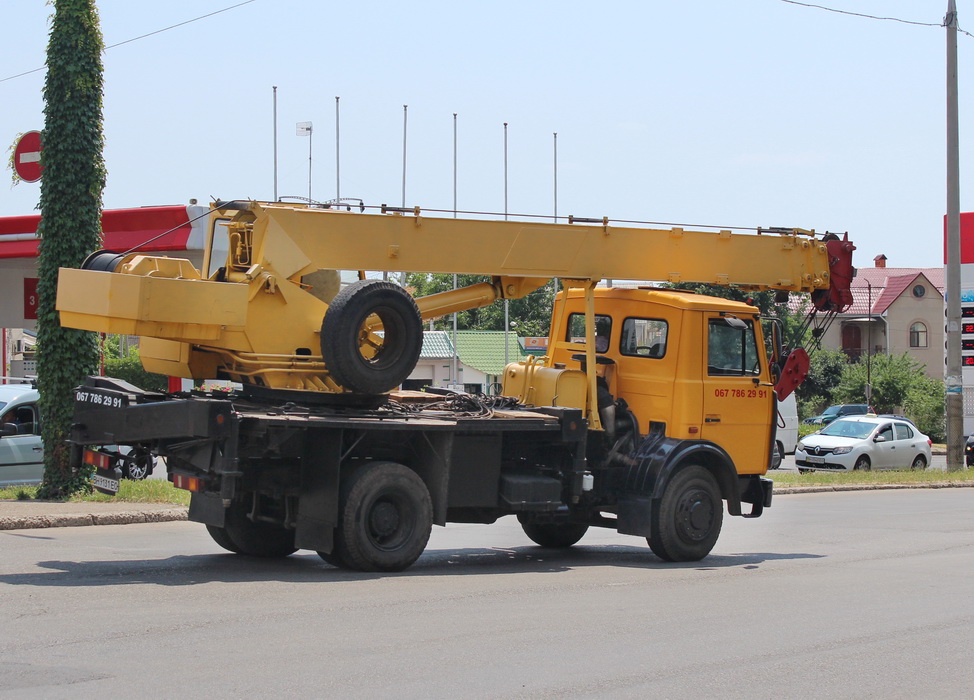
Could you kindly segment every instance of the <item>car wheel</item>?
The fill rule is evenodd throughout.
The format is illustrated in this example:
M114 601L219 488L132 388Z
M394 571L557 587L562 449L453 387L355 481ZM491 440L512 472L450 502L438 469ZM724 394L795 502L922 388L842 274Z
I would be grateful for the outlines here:
M804 474L809 473L815 471L813 470L799 467L798 470L799 474Z
M143 480L153 473L155 462L153 455L149 452L143 450L133 451L131 456L133 461L129 462L122 467L123 477L132 480Z
M871 469L871 463L869 459L866 455L861 455L856 461L853 470L868 471Z
M912 464L911 468L914 470L922 470L926 469L927 464L924 455L917 455Z

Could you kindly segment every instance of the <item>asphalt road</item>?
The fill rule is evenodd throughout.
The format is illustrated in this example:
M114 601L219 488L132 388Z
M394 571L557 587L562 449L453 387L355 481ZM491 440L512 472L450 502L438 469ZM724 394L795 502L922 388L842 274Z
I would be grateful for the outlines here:
M0 698L206 697L477 698L783 697L822 698L967 698L974 687L974 599L969 592L974 566L974 488L781 495L760 520L729 518L713 555L698 564L663 564L638 539L604 531L591 532L572 551L545 550L531 545L511 517L491 526L455 525L435 529L429 549L410 571L393 575L358 574L333 569L308 552L269 562L223 553L196 523L174 523L0 532Z

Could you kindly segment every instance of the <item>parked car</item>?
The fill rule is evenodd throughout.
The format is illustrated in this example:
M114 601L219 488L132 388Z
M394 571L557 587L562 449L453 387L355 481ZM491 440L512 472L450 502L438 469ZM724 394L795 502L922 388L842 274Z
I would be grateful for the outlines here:
M36 405L39 397L37 392L30 384L0 384L0 487L27 484L39 484L43 475L43 449L39 426L39 416Z
M869 406L865 404L842 404L830 406L821 414L804 419L802 423L808 425L827 425L838 418L844 417L850 415L860 415L869 413Z
M772 448L772 454L771 469L779 469L784 455L794 453L797 444L798 422L797 404L795 395L793 392L778 404L777 426L775 443Z
M966 441L965 450L966 466L969 467L974 466L974 434L968 436Z
M835 420L820 431L800 439L795 454L795 463L801 473L811 470L828 470L833 471L883 469L925 469L931 462L931 439L922 433L910 421L873 416L854 416Z
M40 423L37 405L39 394L30 384L0 384L0 487L20 485L36 485L42 481L44 468L42 439L40 433ZM136 480L144 479L152 473L156 461L151 453L123 448L122 477Z

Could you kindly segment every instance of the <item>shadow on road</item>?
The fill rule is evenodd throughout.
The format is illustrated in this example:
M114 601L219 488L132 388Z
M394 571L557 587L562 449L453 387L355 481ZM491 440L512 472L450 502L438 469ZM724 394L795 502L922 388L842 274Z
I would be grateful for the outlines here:
M55 560L38 562L37 566L49 570L44 572L0 574L0 584L33 586L109 586L129 584L154 584L164 586L181 586L212 582L245 583L264 581L281 581L290 583L371 580L379 578L532 573L558 573L585 567L624 567L651 570L717 570L731 568L758 569L763 562L820 558L824 555L793 553L747 553L709 556L701 562L669 563L661 561L645 548L616 545L582 546L565 550L527 546L511 548L474 548L429 550L407 571L395 573L367 573L343 570L327 564L314 554L304 552L280 559L264 559L232 554L179 555L162 559L139 559L115 561L75 561Z

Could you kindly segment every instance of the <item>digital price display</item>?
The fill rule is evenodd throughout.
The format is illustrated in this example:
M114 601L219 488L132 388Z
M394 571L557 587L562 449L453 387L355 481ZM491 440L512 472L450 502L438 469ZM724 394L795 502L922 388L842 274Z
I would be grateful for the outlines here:
M974 323L970 322L964 322L962 325L962 333L967 334L974 334Z
M962 309L962 318L974 318L974 306L963 306Z
M974 339L962 339L962 350L974 350Z
M974 367L974 356L966 356L962 358L962 365L965 367Z

